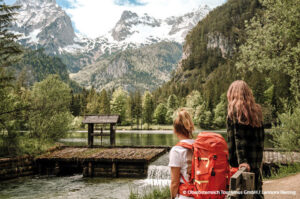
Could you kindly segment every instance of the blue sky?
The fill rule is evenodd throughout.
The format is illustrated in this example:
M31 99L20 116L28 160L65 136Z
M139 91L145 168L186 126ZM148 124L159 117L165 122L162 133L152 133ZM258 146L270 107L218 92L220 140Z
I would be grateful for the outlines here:
M146 13L156 18L163 19L172 16L179 16L198 8L201 5L207 5L212 8L213 8L222 4L227 0L56 0L57 4L63 8L71 18L74 28L84 35L94 38L104 34L111 30L116 24L124 10L129 10L138 13L140 16ZM17 0L5 0L6 4L12 4Z

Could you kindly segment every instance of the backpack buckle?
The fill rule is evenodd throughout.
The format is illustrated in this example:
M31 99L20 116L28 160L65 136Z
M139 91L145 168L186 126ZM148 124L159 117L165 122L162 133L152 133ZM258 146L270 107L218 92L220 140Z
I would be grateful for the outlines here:
M217 155L213 155L213 160L216 160L217 159Z
M213 167L212 169L211 176L215 176L215 172Z

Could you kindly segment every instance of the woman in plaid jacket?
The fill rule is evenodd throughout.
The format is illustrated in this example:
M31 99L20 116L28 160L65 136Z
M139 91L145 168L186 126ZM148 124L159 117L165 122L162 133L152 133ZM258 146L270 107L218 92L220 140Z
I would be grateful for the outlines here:
M263 118L262 113L261 106L255 103L254 97L251 90L248 85L243 81L239 80L232 83L227 92L228 106L227 129L229 153L229 159L231 167L246 167L248 171L255 172L255 189L257 194L254 194L255 198L264 198L262 191L262 174L261 170L264 146L264 137Z

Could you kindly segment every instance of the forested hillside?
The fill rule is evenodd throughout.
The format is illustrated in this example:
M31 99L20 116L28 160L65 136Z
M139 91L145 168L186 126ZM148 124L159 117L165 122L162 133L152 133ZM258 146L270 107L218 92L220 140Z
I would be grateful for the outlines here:
M260 8L259 0L229 0L228 2L210 12L187 36L184 48L184 55L185 59L182 60L176 73L172 80L160 88L157 92L165 94L159 98L164 99L168 96L173 93L182 98L186 96L194 90L199 90L204 96L210 107L213 108L219 101L221 94L225 92L231 82L239 76L236 71L234 63L235 63L239 46L245 41L245 20L250 20Z
M200 121L195 114L193 119L203 127L216 127L218 122L224 120L226 116L226 101L225 94L230 84L237 79L244 79L253 90L257 102L262 105L266 125L277 122L278 115L295 106L295 97L299 91L299 68L299 19L299 1L245 0L228 0L225 4L211 11L188 35L185 43L183 57L173 78L167 83L153 93L158 102L166 103L169 96L173 94L177 96L181 106L189 107L188 101L196 92L200 100L192 108L196 113L200 112L206 118L210 118L206 122ZM224 121L221 126L225 125Z
M48 75L52 74L56 74L73 89L73 91L77 92L82 90L80 86L75 82L69 79L69 74L66 66L59 57L55 56L50 56L44 53L43 49L36 50L24 49L24 53L20 60L15 64L9 67L9 70L13 72L16 79L20 86L32 86L35 82L39 82L45 79Z

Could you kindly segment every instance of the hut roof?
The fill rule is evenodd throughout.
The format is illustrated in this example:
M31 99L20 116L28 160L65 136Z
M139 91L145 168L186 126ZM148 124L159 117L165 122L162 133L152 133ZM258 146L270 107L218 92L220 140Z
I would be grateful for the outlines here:
M92 115L88 116L85 116L83 122L85 124L93 123L96 124L115 124L120 122L120 118L119 115Z

